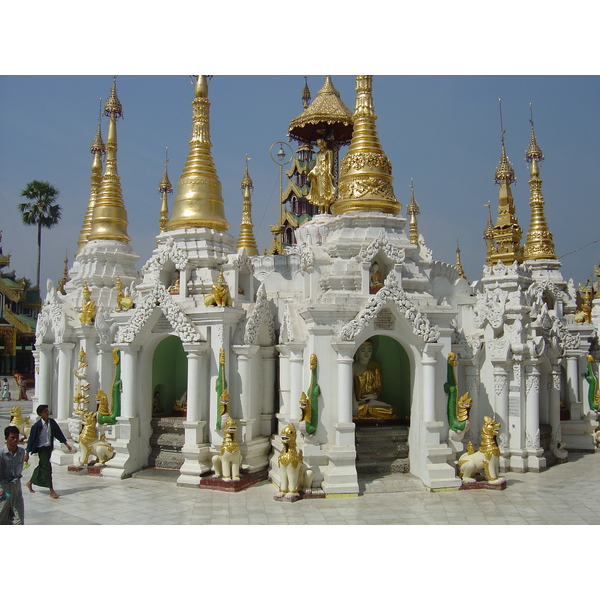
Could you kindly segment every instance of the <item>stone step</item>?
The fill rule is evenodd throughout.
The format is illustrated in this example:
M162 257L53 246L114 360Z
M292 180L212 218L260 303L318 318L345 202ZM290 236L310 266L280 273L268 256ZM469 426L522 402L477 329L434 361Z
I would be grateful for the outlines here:
M154 432L150 439L150 445L152 449L163 449L180 451L184 444L185 439L183 434L164 432Z
M150 455L148 461L148 468L155 468L175 470L179 470L185 461L184 456L179 452L161 450L157 452L153 450Z

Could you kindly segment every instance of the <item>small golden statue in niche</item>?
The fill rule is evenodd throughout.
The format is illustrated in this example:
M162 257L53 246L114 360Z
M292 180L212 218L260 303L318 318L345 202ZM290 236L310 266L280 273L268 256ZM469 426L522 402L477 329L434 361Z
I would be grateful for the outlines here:
M133 300L128 294L126 290L124 293L122 283L119 276L117 276L116 283L117 296L116 299L117 306L116 311L127 311L133 307Z
M378 292L384 285L383 278L382 274L379 269L379 265L377 261L374 261L370 268L369 277L369 293L374 294Z
M354 417L360 419L391 419L396 417L396 410L390 405L378 399L382 390L381 367L379 363L371 359L373 352L373 343L370 339L360 345L355 355L353 366L354 392L355 398Z
M335 199L335 189L333 177L333 151L327 147L327 142L323 139L318 139L317 144L319 149L316 155L315 167L308 173L307 178L310 185L310 189L307 198L311 204L319 206L321 214L329 212L329 208Z
M592 322L592 303L593 287L580 286L580 289L578 295L578 310L574 317L575 322L582 324L588 324ZM581 292L585 292L582 298L581 296Z
M226 282L222 269L221 269L216 283L212 285L213 292L206 295L204 301L205 306L215 306L219 307L232 306L232 299L229 292L229 288Z
M167 292L172 295L179 295L180 291L180 276L179 273L171 285L167 288Z
M92 325L94 319L96 315L97 309L95 302L91 297L91 292L87 284L87 281L84 281L84 287L83 285L82 295L83 299L82 304L81 314L79 318L81 323L85 325Z

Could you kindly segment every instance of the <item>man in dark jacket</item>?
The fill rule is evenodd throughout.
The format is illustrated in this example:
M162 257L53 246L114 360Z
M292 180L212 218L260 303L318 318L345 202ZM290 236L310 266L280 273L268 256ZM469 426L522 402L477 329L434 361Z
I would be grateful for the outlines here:
M53 488L52 479L52 469L50 459L53 448L54 439L58 439L62 443L71 451L71 446L67 443L66 439L59 426L54 419L49 418L49 409L48 405L39 405L36 410L40 418L32 427L29 436L26 449L25 461L28 462L30 453L37 453L39 457L39 463L32 474L30 481L25 484L31 493L34 493L33 484L43 487L49 488L51 498L59 498L59 494L57 494Z

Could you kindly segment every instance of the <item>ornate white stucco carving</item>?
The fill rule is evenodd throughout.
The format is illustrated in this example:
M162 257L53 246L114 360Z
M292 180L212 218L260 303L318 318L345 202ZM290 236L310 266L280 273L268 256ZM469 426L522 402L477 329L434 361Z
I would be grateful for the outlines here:
M168 260L174 263L176 269L180 271L185 270L188 264L188 260L187 256L172 237L168 237L160 247L158 251L146 262L142 269L142 275L148 274L153 275L157 278L160 272Z
M393 302L404 317L412 324L414 333L426 342L436 342L439 338L440 334L438 326L431 326L427 316L419 311L415 304L408 297L405 292L398 287L398 283L395 273L391 271L385 281L385 285L374 296L370 297L355 319L346 324L340 332L341 341L349 341L354 339L375 317L387 302Z
M160 307L163 313L173 328L175 334L184 342L195 342L202 341L202 337L193 324L181 310L172 297L161 284L157 283L147 295L126 325L120 326L114 339L118 343L129 343L133 341L149 318L156 306Z
M362 249L359 254L361 261L370 263L378 252L381 250L394 264L402 264L405 259L405 249L392 245L385 231L381 231L377 239L368 246Z
M312 272L313 268L314 260L314 253L309 245L305 245L301 247L300 258L300 270L303 272Z
M498 328L502 326L504 317L506 303L508 296L508 291L498 288L488 289L483 292L477 293L476 298L476 303L474 309L475 314L474 321L476 327L481 328L488 322L493 328Z
M257 292L257 296L255 305L245 327L244 340L244 344L256 344L261 324L264 323L268 330L271 343L275 344L274 320L270 310L267 298L266 289L263 282Z
M282 320L279 337L279 344L284 344L288 342L294 341L293 332L291 324L291 317L289 309L289 305L285 303L283 311Z

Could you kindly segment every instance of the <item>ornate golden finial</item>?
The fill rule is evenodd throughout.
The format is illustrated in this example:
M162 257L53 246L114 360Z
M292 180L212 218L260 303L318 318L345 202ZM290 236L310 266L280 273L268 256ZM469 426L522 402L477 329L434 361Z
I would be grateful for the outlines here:
M168 194L173 193L173 188L169 179L167 170L168 156L168 146L165 152L165 163L164 172L159 184L158 190L161 195L162 200L161 205L159 222L160 232L165 232L168 219Z
M90 148L90 151L93 155L93 159L91 171L90 195L87 209L78 241L78 247L76 255L80 253L83 249L88 240L92 227L93 211L97 196L98 190L102 181L102 157L105 153L105 146L102 137L101 128L102 98L100 98L100 103L99 110L97 131Z
M305 84L302 95L302 102L304 110L306 110L310 104L311 100L310 91L308 85L307 78L305 75Z
M171 217L166 226L167 231L200 227L226 231L230 228L225 218L221 184L216 172L210 150L211 147L209 125L208 77L203 75L195 78L195 97L192 103L192 132L188 157L178 184Z
M544 159L542 151L538 144L535 136L532 109L532 104L530 103L531 140L526 153L526 162L530 165L529 169L531 177L529 181L531 214L529 230L526 236L526 241L524 247L524 260L547 259L556 259L553 237L547 226L544 210L544 201L542 193L542 181L539 177L539 167Z
M502 126L502 117L501 100L499 98L501 130L501 158L495 172L495 182L499 187L499 215L496 225L493 229L493 243L488 245L486 264L490 265L500 261L506 264L511 264L515 261L522 262L523 258L523 249L520 244L522 234L522 230L516 217L511 188L511 184L516 181L513 167L506 154L504 138L505 131Z
M93 208L91 230L87 240L114 240L126 243L130 241L127 231L127 213L124 205L119 175L117 169L117 120L123 116L122 106L117 96L116 81L116 76L114 76L110 95L104 107L104 115L109 118L109 124L106 148L106 166Z
M248 256L254 256L258 255L258 251L253 231L253 225L251 217L251 191L253 188L253 183L250 177L248 165L250 158L246 155L245 173L241 183L241 189L243 193L242 220L240 227L240 234L238 239L237 248L242 250Z
M411 199L407 207L407 215L409 215L409 241L413 244L418 245L418 237L419 239L417 220L417 216L420 212L419 207L415 200L414 193L414 185L412 177L409 187L411 190Z
M489 202L483 205L488 208L488 215L487 224L482 237L486 244L486 255L489 255L493 251L494 245L494 241L493 237L494 229L493 223L491 215L491 203Z
M62 295L66 295L66 291L64 288L65 284L70 280L68 272L68 252L66 249L66 253L65 257L64 262L63 276L59 280L57 284L57 292L61 293Z
M463 267L461 261L461 254L458 241L457 239L456 258L456 263L455 265L459 273L459 278L464 279L466 279L466 275Z
M401 209L401 205L395 198L392 184L393 180L391 163L381 148L375 125L376 116L373 108L372 89L372 76L356 76L356 100L353 121L353 134L349 149L341 164L338 194L338 200L331 206L334 216L350 212L377 212L397 215Z

